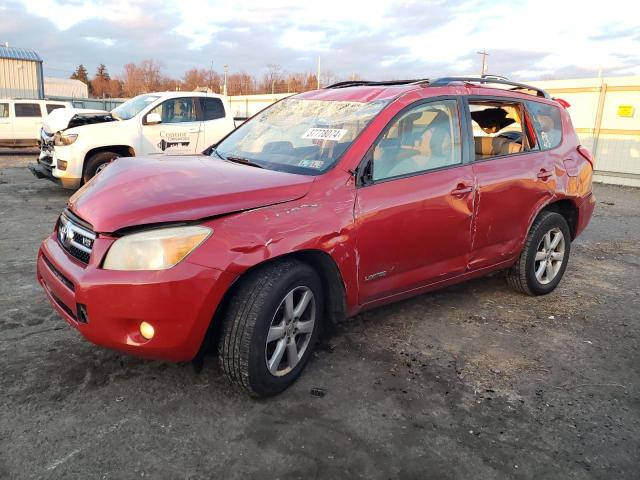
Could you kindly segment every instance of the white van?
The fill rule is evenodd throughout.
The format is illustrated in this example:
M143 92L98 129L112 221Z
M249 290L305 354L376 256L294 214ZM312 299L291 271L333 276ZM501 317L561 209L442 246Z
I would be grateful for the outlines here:
M67 102L44 100L25 100L4 99L0 98L0 147L33 147L38 145L40 137L40 131L44 119L48 114L57 109L64 108L72 108L71 104Z
M29 165L30 171L39 178L47 178L61 184L62 188L76 189L118 157L171 154L175 155L199 153L220 140L235 128L234 121L227 99L219 95L197 92L159 92L140 95L129 100L111 111L73 109L55 112L45 120L41 134L41 152L37 163Z

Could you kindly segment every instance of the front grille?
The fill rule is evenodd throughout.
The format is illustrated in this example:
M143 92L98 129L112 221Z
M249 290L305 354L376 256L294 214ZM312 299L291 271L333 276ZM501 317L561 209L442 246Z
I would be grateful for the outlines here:
M76 320L76 316L71 309L71 308L66 305L62 300L58 298L52 290L48 286L46 283L42 283L44 287L48 293L58 306L74 320Z
M41 146L44 146L49 148L53 148L54 144L54 142L55 134L53 133L46 132L44 128L41 128L40 134L41 138L40 137Z
M50 293L52 297L58 306L73 319L76 320L76 316L70 308L52 292L50 290Z
M72 291L75 291L74 286L72 282L54 266L52 262L48 259L46 255L42 255L43 260L53 274L68 288Z
M89 261L93 245L97 235L91 230L89 225L79 219L69 212L65 210L61 215L58 222L57 237L58 241L65 251L66 251L73 257L86 265Z

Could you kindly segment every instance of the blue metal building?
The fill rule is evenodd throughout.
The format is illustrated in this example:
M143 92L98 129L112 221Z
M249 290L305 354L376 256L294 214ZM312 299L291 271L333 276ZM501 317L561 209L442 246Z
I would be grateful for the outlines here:
M29 49L10 47L6 44L0 44L0 98L13 98L44 99L43 59L34 51Z

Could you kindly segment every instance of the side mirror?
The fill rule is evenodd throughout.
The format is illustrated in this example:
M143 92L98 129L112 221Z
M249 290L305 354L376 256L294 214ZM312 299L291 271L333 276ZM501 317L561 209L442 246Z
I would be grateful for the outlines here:
M146 115L146 116L144 124L147 125L153 125L162 123L162 119L159 113L150 113Z

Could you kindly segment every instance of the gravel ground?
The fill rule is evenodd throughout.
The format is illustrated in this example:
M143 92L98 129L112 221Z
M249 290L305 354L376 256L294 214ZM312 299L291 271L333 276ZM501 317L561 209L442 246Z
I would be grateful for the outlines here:
M640 296L640 190L596 185L597 211L586 233L573 245L571 262L559 288L547 297L531 298L510 292L500 275L470 282L359 315L338 325L322 344L299 381L282 396L256 402L229 388L213 357L197 375L189 364L173 364L132 358L90 345L54 313L35 279L35 259L39 242L48 235L69 194L48 181L35 179L24 166L35 154L0 154L0 478L265 478L493 478L636 479L640 470ZM309 394L314 386L327 390L322 398Z

